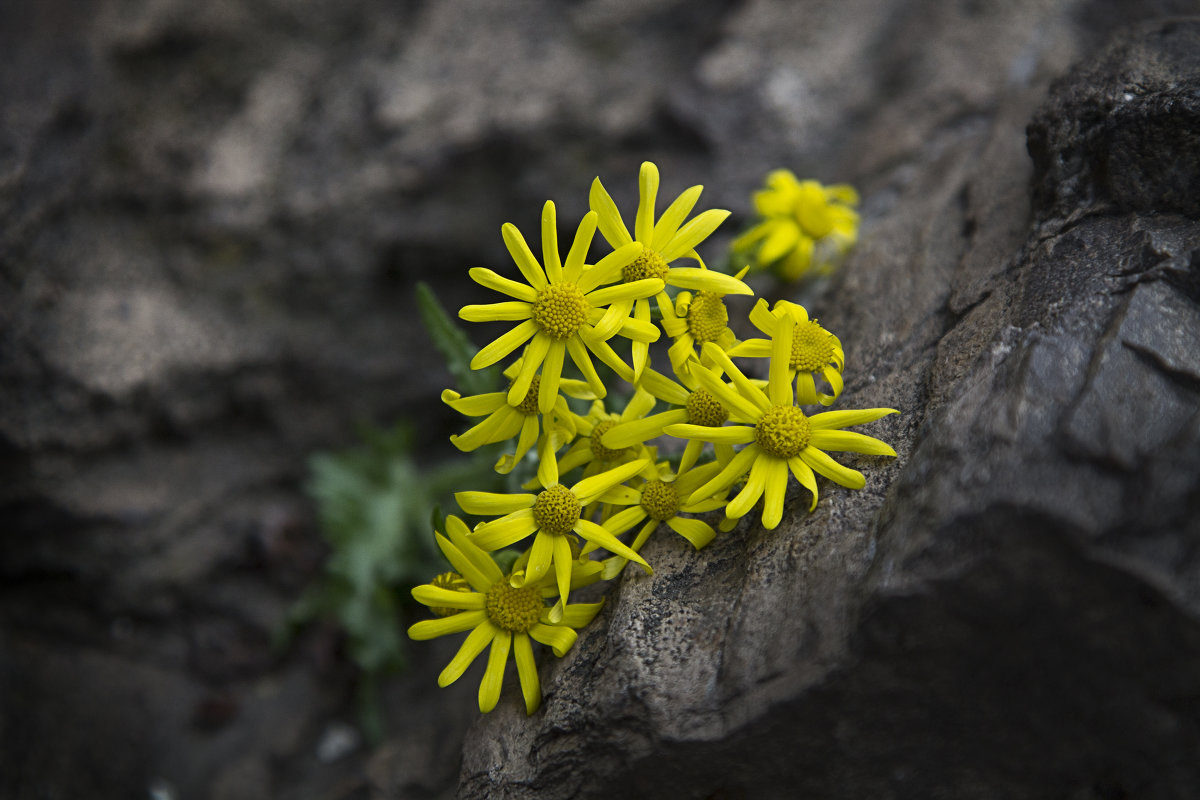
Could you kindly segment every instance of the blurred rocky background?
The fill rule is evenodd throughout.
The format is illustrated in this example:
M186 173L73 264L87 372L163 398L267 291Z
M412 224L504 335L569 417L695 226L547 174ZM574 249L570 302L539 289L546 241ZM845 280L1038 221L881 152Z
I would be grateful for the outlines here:
M1200 795L1200 30L1195 0L822 1L425 0L47 0L0 3L0 796L7 798L134 797L164 799L490 797L1188 798ZM476 723L474 674L444 692L433 683L454 642L413 647L409 671L381 687L387 738L371 748L355 723L352 671L335 631L315 625L282 654L270 642L325 554L304 485L312 452L354 444L356 424L414 421L421 464L450 457L453 420L435 398L450 381L417 319L413 282L428 280L451 306L477 296L465 268L509 264L498 231L505 220L534 231L544 199L555 199L566 230L585 210L589 180L600 174L620 204L632 203L641 160L657 161L667 194L704 182L706 206L733 209L726 239L748 220L749 194L771 167L858 186L864 196L862 244L839 275L802 299L847 345L845 407L891 405L903 411L870 431L896 444L896 461L861 459L869 486L859 494L827 489L811 517L797 493L780 528L768 535L748 521L698 555L676 537L650 543L654 578L628 573L566 661L543 665L544 710L527 721L511 686L495 713Z

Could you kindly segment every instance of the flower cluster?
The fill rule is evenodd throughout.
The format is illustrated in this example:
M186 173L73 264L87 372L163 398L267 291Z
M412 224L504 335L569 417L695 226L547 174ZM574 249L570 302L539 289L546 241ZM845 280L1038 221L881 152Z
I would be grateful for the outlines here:
M722 531L761 505L761 524L771 530L782 521L791 475L811 496L810 511L818 501L818 476L853 490L865 486L865 476L829 457L828 451L894 456L896 451L880 440L845 429L897 412L884 408L806 413L801 406L833 405L843 389L843 344L796 303L757 301L748 318L763 337L739 341L730 327L726 298L754 295L742 278L709 269L695 249L729 216L726 210L694 211L703 187L690 187L657 213L659 170L648 161L641 168L632 232L599 179L592 183L589 206L564 257L559 245L555 205L547 201L541 219L540 261L515 225L505 224L501 233L521 280L482 267L470 270L471 279L504 297L496 303L463 306L459 316L468 321L513 323L511 328L477 352L470 366L482 369L517 354L503 373L509 382L505 390L467 397L446 389L442 401L477 423L451 440L462 451L515 440L515 446L494 465L507 474L527 463L530 476L521 493L462 491L454 496L462 512L480 520L472 526L452 515L436 540L453 569L412 592L437 618L413 624L409 635L419 639L470 631L438 683L449 685L491 644L478 702L485 713L497 704L509 652L513 654L527 710L532 715L541 698L531 641L547 645L561 657L601 605L569 602L573 589L618 576L631 561L650 574L641 552L649 537L665 526L700 550L718 534L705 515L723 509ZM806 199L797 235L779 233L782 226L747 235L768 255L781 254L802 235L810 237L805 269L812 258L812 219L821 218L824 234L845 228L839 211L821 211ZM666 334L671 377L650 367L651 344ZM767 359L767 381L754 379L734 359ZM512 546L521 549L510 570L502 570L493 554ZM597 231L612 250L592 264L587 259ZM630 388L619 401L610 396L615 377ZM563 375L568 359L579 377ZM832 187L836 199L849 199L845 191ZM758 197L760 211L774 202Z
M758 268L774 270L784 280L795 280L811 273L823 274L832 269L857 242L859 218L855 209L859 201L857 192L847 184L824 186L813 180L800 181L789 170L775 170L767 176L766 187L754 195L754 204L762 220L732 243L733 252L752 255Z

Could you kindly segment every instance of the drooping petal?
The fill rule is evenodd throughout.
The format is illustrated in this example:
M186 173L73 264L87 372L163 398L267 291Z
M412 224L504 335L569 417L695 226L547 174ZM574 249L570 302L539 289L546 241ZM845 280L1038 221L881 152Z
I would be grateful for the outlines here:
M765 488L769 456L763 456L756 460L749 472L745 486L726 506L726 516L732 519L736 519L746 515L753 507L762 495Z
M537 333L530 341L523 355L520 370L510 386L508 391L507 400L508 404L514 407L520 405L528 394L534 376L542 365L549 350L552 341L551 337L543 333Z
M567 351L572 361L584 376L587 385L596 396L601 398L606 396L606 388L601 380L581 339L577 337L573 337L567 340Z
M473 358L470 365L473 370L478 370L490 366L508 355L532 337L540 330L538 326L531 318L522 322L481 349Z
M615 535L620 535L639 523L647 517L647 512L639 505L633 505L613 515L603 522L603 526Z
M561 621L565 605L568 601L571 583L572 569L575 559L571 549L570 539L566 536L556 536L553 543L554 547L554 556L555 580L559 595L559 600L551 610L549 616L550 621L556 623Z
M571 628L564 625L549 625L542 623L537 623L529 631L530 637L541 644L551 647L556 656L561 658L570 650L577 638L576 632Z
M503 682L504 673L512 643L512 633L505 630L499 630L493 639L486 668L479 689L479 705L481 712L487 713L494 709L498 701Z
M477 627L465 638L456 654L438 676L438 685L444 688L455 682L465 671L475 659L492 641L497 629L489 623L485 622Z
M810 491L812 497L812 501L810 505L810 512L815 509L818 499L818 489L813 470L797 456L788 459L788 465L792 473L803 486Z
M592 542L614 554L618 555L640 564L648 574L652 574L652 570L647 562L638 554L618 539L611 533L603 527L587 519L580 519L576 524L574 531L587 541Z
M522 691L528 716L536 712L541 702L540 684L531 644L530 637L525 633L516 633L513 637L513 652Z
M526 585L536 585L549 570L554 560L555 539L562 538L554 534L539 532L535 538L529 552L529 558L523 575L514 573L511 582L514 587L520 588Z
M704 520L676 516L668 520L666 524L674 531L686 539L698 550L703 548L715 537L716 531Z
M755 460L763 451L755 444L746 447L739 451L719 473L703 485L695 490L686 502L690 504L704 500L727 489L751 468Z
M782 518L789 473L787 462L781 459L770 458L766 460L764 497L764 506L762 518L764 529L771 530L777 527Z
M808 446L797 456L816 472L843 486L852 489L862 489L865 485L865 477L859 472L844 466L835 461L829 456L813 446Z
M464 452L470 452L486 444L502 441L495 434L502 429L511 410L505 403L502 408L469 429L462 434L449 436L450 441L455 447Z
M566 606L562 624L577 629L586 627L604 606L604 600L594 603L584 603L570 604Z
M565 342L559 340L552 340L543 363L538 398L538 409L543 414L547 414L552 410L559 395L559 385L566 348Z
M462 632L473 628L483 623L487 623L487 615L485 611L467 611L447 617L419 621L408 628L408 636L415 640L428 640L444 635Z

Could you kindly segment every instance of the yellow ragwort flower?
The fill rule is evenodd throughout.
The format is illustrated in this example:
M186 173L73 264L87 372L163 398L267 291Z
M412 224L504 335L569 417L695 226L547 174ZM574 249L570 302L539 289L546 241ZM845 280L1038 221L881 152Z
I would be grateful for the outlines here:
M685 256L699 260L694 248L711 234L730 214L727 210L707 210L685 223L704 188L698 185L687 189L676 198L656 221L655 210L660 175L655 164L648 161L642 163L639 176L639 204L635 215L634 236L630 234L613 200L597 176L592 185L589 197L590 206L599 216L599 229L611 246L619 250L634 242L644 246L639 255L623 269L623 281L634 282L650 277L659 278L667 285L683 289L728 294L752 295L753 291L738 278L702 267L672 267L670 263ZM635 319L650 323L649 300L637 298L614 302L609 313L616 318L627 317L632 307ZM648 360L648 344L635 339L633 343L633 369L635 380L639 378ZM672 302L664 289L657 293L657 302L664 314Z
M733 242L733 251L741 253L755 251L756 267L774 268L784 280L796 280L810 271L825 272L835 265L857 242L859 217L854 208L860 202L857 192L847 184L824 186L813 180L799 181L791 171L781 169L771 172L766 179L766 188L755 193L753 200L761 221Z
M791 350L787 364L789 380L795 376L796 402L802 406L818 403L829 407L843 391L842 373L844 368L845 356L840 340L808 316L803 306L787 301L778 301L772 311L768 311L766 301L761 299L750 312L750 321L761 331L772 339L777 335L782 317L787 315L793 322ZM749 339L729 349L727 354L733 357L772 357L772 342L765 339ZM819 372L832 388L832 394L817 392L814 375Z
M595 400L586 416L574 415L574 424L581 438L559 459L560 472L565 473L578 466L585 466L584 477L589 476L634 459L646 457L640 441L625 447L612 448L603 444L602 438L606 432L619 424L641 418L654 407L656 401L652 394L637 388L621 413L609 413L603 401Z
M561 393L556 399L554 406L549 413L540 416L537 406L541 377L535 375L525 398L515 406L509 404L507 390L465 397L450 389L442 391L442 401L465 416L486 418L460 435L452 435L449 440L461 451L470 452L484 445L507 441L518 436L515 452L501 456L494 467L499 474L508 474L536 443L539 460L538 473L552 483L551 468L558 450L574 439L577 433L574 416ZM586 382L564 378L559 380L561 392L578 399L593 399L595 395ZM518 373L521 364L520 359L504 371L511 380Z
M834 461L823 450L893 456L897 453L887 444L872 437L839 429L868 422L899 411L885 408L825 412L808 417L796 406L786 367L794 322L785 314L775 339L766 394L747 378L714 344L705 345L733 381L730 386L706 370L695 370L699 380L729 412L731 420L739 424L717 428L685 424L668 425L666 433L677 437L744 446L718 474L694 492L690 499L697 502L727 489L747 474L745 485L726 507L726 516L735 521L750 511L761 497L765 497L762 521L765 528L772 529L781 521L789 470L812 495L810 511L815 508L818 494L814 471L847 488L860 489L865 485L865 476Z
M681 376L689 370L689 362L700 360L694 348L713 341L723 350L727 351L737 343L733 331L728 327L729 315L724 300L725 292L702 290L693 295L689 292L681 292L676 298L674 307L663 308L662 328L674 341L668 351L669 359L675 372ZM748 272L748 265L735 276L739 281Z
M485 551L493 551L534 536L525 573L513 577L514 588L540 580L553 565L561 599L551 612L551 620L560 614L568 598L572 564L577 560L571 548L574 534L605 549L635 561L651 572L649 565L605 528L582 515L582 510L610 489L633 476L649 464L643 458L581 480L570 488L556 482L538 493L509 494L472 491L455 493L456 500L465 513L500 518L479 524L471 534L471 541Z
M430 608L440 618L416 622L407 632L413 640L427 640L443 635L470 631L456 655L439 675L438 684L443 688L457 680L484 649L491 646L478 697L480 710L486 714L497 705L510 651L514 656L527 713L532 715L541 703L541 692L531 640L551 647L556 655L562 658L578 638L574 630L588 625L604 603L567 605L558 622L551 621L545 599L558 594L553 581L528 581L520 588L514 588L510 576L505 576L490 555L469 541L466 524L453 515L447 519L447 536L437 535L437 544L458 574L450 573L412 590L413 597ZM601 567L578 562L569 584L576 588L598 580Z
M520 321L518 325L480 350L471 363L472 369L481 369L497 362L528 341L521 367L508 391L508 404L515 407L523 401L540 367L541 377L537 408L545 414L553 408L559 387L564 357L568 353L598 398L607 392L591 361L588 350L628 381L634 374L606 342L615 334L647 343L658 339L659 329L650 322L604 315L610 304L650 297L663 290L663 280L655 277L610 286L642 251L636 242L617 249L590 268L584 262L597 226L597 215L591 211L582 219L565 261L560 261L554 203L546 202L541 220L544 267L534 256L518 229L509 222L502 227L503 241L528 284L507 279L489 269L473 268L469 274L477 283L516 299L500 303L463 306L459 316L469 321Z
M708 544L715 535L714 529L705 520L678 516L682 513L704 513L725 506L724 492L719 497L695 498L693 492L714 477L722 466L716 461L689 470L681 469L678 474L672 474L665 462L656 466L655 477L641 480L638 487L616 486L600 498L601 502L630 506L613 515L604 525L617 534L641 524L641 528L629 548L638 553L652 533L664 523L699 550ZM617 554L605 560L603 579L608 580L620 573L629 561Z

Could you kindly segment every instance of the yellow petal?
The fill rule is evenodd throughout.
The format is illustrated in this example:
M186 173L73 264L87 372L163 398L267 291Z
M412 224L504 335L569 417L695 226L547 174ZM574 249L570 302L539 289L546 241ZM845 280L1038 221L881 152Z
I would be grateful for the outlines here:
M556 213L554 202L548 200L544 205L541 221L542 251L544 266L549 282L554 283L560 282L564 276L558 248Z
M797 456L816 472L847 488L854 489L861 489L865 484L865 477L859 472L839 464L826 454L812 446L808 446Z
M703 548L715 537L716 531L707 523L702 520L675 516L665 522L669 527L688 541L698 550Z
M524 509L531 509L537 496L531 494L513 494L476 491L464 491L455 493L455 499L461 509L466 513L481 516L489 516L506 515Z
M895 409L885 408L864 409L823 412L809 417L809 422L812 430L829 429L839 429L867 423L881 418L886 415L901 413Z
M697 185L689 188L679 195L667 208L654 226L651 240L648 244L651 248L657 251L665 247L675 236L683 222L694 207L702 192L703 186Z
M530 249L520 231L512 223L505 223L502 227L502 238L512 258L530 286L536 290L540 290L546 287L548 283L545 273Z
M707 291L722 295L754 295L753 290L742 281L730 275L715 270L684 267L671 267L668 273L667 284L675 287L697 291Z
M639 203L635 220L635 236L637 240L647 246L652 242L653 237L656 197L659 185L659 173L657 167L651 162L647 161L642 163L639 174Z
M512 297L518 300L528 303L532 303L536 300L538 292L531 286L517 282L502 276L490 269L477 267L469 270L470 277L482 286Z
M474 629L462 643L456 654L440 674L438 680L438 685L443 688L455 682L465 671L475 659L491 642L497 630L491 624L485 622Z
M481 712L487 713L494 709L498 701L502 685L509 652L512 644L512 634L505 630L499 630L493 639L484 676L479 688L479 705Z
M766 462L764 492L764 506L762 518L762 522L765 529L772 530L777 527L782 517L789 473L787 462L780 459L768 459Z
M537 325L531 318L523 321L512 329L487 345L478 352L469 364L473 370L482 369L495 363L509 354L536 334L539 329Z
M731 213L727 210L712 209L699 214L679 229L676 235L667 246L660 251L660 255L668 262L685 255L717 229Z
M466 631L471 629L482 623L487 624L487 615L485 611L467 611L447 617L420 621L409 627L408 632L409 637L415 640L428 640L444 635Z
M895 450L888 444L878 439L855 432L840 430L814 430L811 435L810 444L814 447L824 450L859 453L871 455L896 456Z
M540 683L529 636L525 633L516 633L513 637L513 653L517 668L526 708L527 715L531 715L536 712L541 702Z
M534 533L537 529L533 516L532 509L524 509L498 519L480 524L471 535L471 541L481 549L490 552L510 545Z
M616 248L631 243L633 239L625 225L614 202L598 177L593 180L589 194L589 204L591 209L597 213L598 217L599 228L602 234L612 247Z
M530 637L542 644L551 647L556 656L561 658L570 650L577 638L577 634L572 628L561 625L549 625L542 623L537 623L529 631Z
M818 498L818 490L814 474L810 467L802 460L798 457L792 457L788 462L788 466L797 479L805 488L809 490L812 496L812 501L810 505L810 512L815 509Z
M481 610L485 607L486 596L478 592L463 592L426 584L415 587L410 591L415 599L426 606L435 607L444 607L471 610Z

